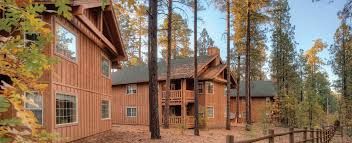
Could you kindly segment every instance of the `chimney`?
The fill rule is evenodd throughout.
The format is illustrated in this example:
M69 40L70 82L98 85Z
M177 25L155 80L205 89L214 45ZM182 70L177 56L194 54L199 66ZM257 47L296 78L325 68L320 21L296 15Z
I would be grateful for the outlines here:
M220 55L220 49L216 47L209 47L208 46L207 51L208 56L216 56Z

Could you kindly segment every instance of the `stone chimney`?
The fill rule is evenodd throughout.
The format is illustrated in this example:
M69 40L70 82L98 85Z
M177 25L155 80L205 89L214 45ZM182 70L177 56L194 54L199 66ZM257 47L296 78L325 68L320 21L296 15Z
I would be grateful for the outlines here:
M208 46L207 51L208 56L218 56L220 53L220 49L216 47L209 47Z

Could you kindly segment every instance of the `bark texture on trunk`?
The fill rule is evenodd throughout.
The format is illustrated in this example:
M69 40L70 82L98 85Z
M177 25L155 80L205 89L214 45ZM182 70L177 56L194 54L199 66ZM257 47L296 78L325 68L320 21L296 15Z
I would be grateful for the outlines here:
M230 85L231 81L230 74L230 4L229 0L226 0L227 18L227 94L226 92L227 96L226 115L226 129L229 130L231 129L230 124L230 89L231 89Z
M194 0L194 88L195 104L194 102L195 108L195 112L194 117L195 115L195 120L194 135L199 136L199 111L198 103L199 105L198 96L198 72L197 65L198 67L197 58L197 24L197 0Z
M148 62L149 74L149 111L150 109L149 114L150 120L149 127L151 134L151 139L160 139L160 128L159 123L158 102L158 91L157 70L157 19L157 0L149 0L149 13L148 27L149 31L148 36L149 49L148 47L149 58Z
M168 22L167 41L168 39L167 48L167 70L166 87L166 99L165 103L164 120L164 128L169 128L169 111L170 93L170 78L171 62L170 64L171 58L171 51L172 27L172 0L169 0L168 7Z
M240 57L240 53L238 53L237 62L237 84L236 89L237 87L236 92L237 93L236 100L236 104L237 102L236 107L236 113L237 123L239 123L239 114L240 108L239 110L240 106L239 107L240 102L239 100L240 100L239 96L240 98L240 64L241 60Z
M250 92L250 43L251 39L250 32L250 25L251 27L250 20L250 10L251 4L250 0L248 0L247 3L248 7L247 8L247 32L246 49L246 61L245 78L245 85L246 103L246 124L251 124L251 112L250 99L251 101Z

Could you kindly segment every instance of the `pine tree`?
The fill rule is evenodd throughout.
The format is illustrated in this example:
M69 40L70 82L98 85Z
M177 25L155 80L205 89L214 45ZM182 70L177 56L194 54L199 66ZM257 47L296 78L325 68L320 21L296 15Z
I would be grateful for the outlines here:
M194 0L193 6L194 16L194 90L195 104L194 102L195 108L195 112L194 117L195 115L195 120L194 135L199 136L199 106L198 89L198 70L197 51L197 21L198 15L197 17L198 9L198 4L197 0Z
M203 28L202 33L201 31L200 36L198 40L198 46L199 56L202 56L207 55L207 49L208 47L212 47L214 46L214 42L212 38L210 36L205 28Z
M158 112L158 83L157 68L158 70L157 63L157 29L158 5L158 1L156 0L149 0L149 5L148 26L148 46L149 44L148 51L148 57L149 79L150 79L149 86L149 127L151 134L151 139L160 139L159 115Z
M173 59L179 57L190 57L192 53L192 51L190 48L190 36L192 31L188 28L188 25L186 19L185 19L179 14L174 12L172 15L172 25L171 23L172 27L171 46L171 58ZM167 57L168 36L168 31L167 33L168 25L168 18L165 18L162 25L160 26L162 30L160 31L159 38L159 42L161 47L163 47L162 52L163 59L166 59Z

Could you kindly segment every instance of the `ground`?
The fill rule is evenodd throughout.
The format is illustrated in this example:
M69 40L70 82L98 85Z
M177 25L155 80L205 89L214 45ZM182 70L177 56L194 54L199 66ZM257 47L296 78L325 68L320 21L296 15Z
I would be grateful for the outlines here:
M234 127L230 130L220 129L202 129L200 132L200 136L193 136L193 129L187 129L183 130L179 128L163 129L161 128L161 140L151 140L149 135L148 126L143 126L121 125L117 125L112 127L112 131L105 132L95 136L89 137L83 140L77 141L77 143L177 143L181 142L188 143L226 143L226 135L234 135L236 141L247 139L255 138L263 136L263 128L259 125L254 125L251 131L246 131L243 126L238 126ZM283 143L287 142L288 136L284 136L279 138L275 139L275 142ZM281 133L289 130L285 128L280 128L276 127L274 129L276 133ZM300 135L295 136L295 141L298 141L303 137ZM333 142L340 143L340 137L336 137ZM345 138L345 143L349 143L351 140L347 141ZM263 143L267 143L267 141L263 141Z

